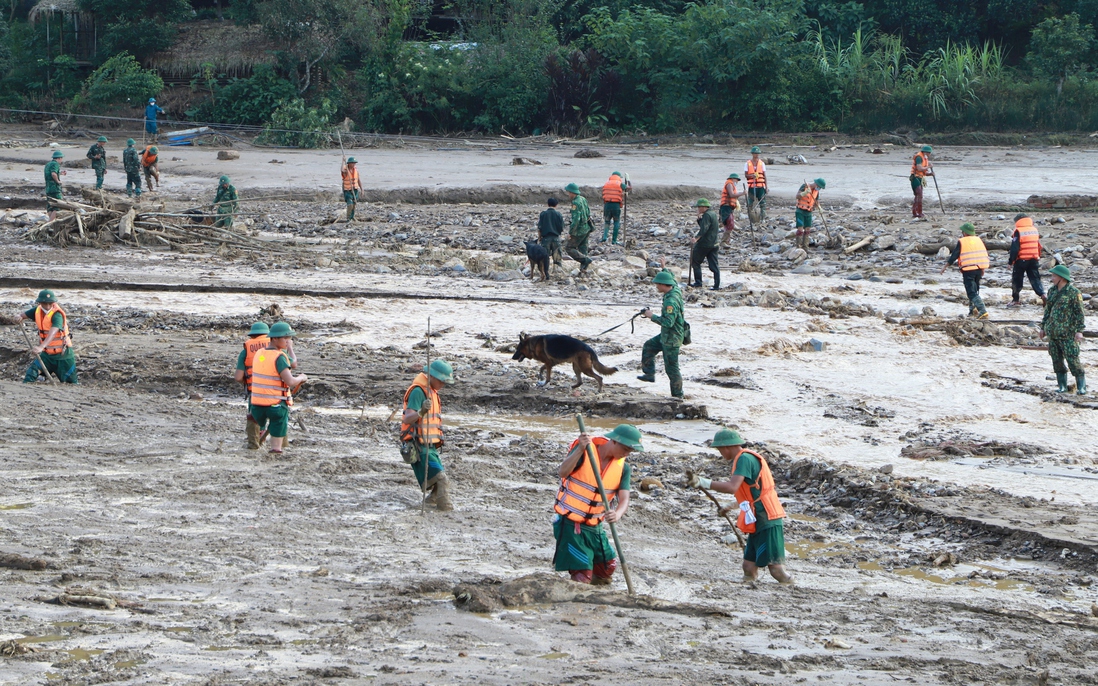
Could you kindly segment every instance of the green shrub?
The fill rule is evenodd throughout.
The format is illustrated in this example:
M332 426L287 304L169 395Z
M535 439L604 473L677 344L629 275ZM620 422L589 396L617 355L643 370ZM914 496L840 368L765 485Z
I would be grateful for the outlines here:
M322 100L319 107L310 108L302 98L295 98L282 104L273 112L269 123L256 141L261 144L290 147L311 148L327 147L334 129L330 121L336 110L327 99Z
M297 97L296 88L287 80L280 77L271 65L261 65L256 67L252 75L245 79L234 79L224 86L217 86L215 78L210 80L214 83L212 95L196 108L186 112L190 118L205 122L258 125L268 122L274 111L283 104Z
M85 107L102 108L126 104L133 106L144 103L148 98L158 95L164 88L163 80L152 70L144 70L133 56L124 52L110 58L99 67L84 81L82 91L73 101L73 108Z

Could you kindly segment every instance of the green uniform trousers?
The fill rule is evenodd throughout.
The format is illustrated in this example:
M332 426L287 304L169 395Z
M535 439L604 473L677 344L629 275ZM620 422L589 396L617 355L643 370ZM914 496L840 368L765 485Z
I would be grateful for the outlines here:
M74 357L70 350L67 354L53 355L41 354L42 361L45 365L45 369L56 377L61 383L79 384ZM43 371L38 359L35 359L25 372L24 383L34 383Z
M574 260L580 262L582 269L586 269L593 261L588 256L588 239L590 234L586 234L581 238L570 236L566 245L566 253Z
M127 195L135 194L139 197L142 191L140 171L132 171L126 170L126 191Z
M271 406L261 406L249 405L249 415L254 419L260 430L269 428L269 435L273 438L285 438L288 432L289 410L285 402L281 402L277 405Z
M785 560L785 548L783 526L779 523L762 530L748 535L744 552L744 560L752 562L760 568L774 564L783 564Z
M604 230L602 241L604 242L608 239L609 229L612 221L613 227L613 232L612 241L617 244L620 229L621 211L621 203L615 202L604 202L603 208Z
M441 462L437 447L431 447L427 449L428 456L426 477L428 481L433 480L436 476L444 471L444 467ZM423 451L422 447L417 444L416 448L419 450L419 461L410 465L419 485L422 487L424 482L424 463L422 455Z
M683 397L683 382L680 372L678 363L680 347L664 347L661 342L659 334L647 340L644 344L642 352L642 373L649 378L655 378L655 358L657 354L663 353L665 371L669 379L672 397Z
M1084 370L1079 360L1080 350L1079 343L1072 338L1065 339L1061 338L1053 339L1049 338L1048 343L1049 353L1053 361L1054 371L1058 374L1066 374L1069 370L1074 377L1084 376Z

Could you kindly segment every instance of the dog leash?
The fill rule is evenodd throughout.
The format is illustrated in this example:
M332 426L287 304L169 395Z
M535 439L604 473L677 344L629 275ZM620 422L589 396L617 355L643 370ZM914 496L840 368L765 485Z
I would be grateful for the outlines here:
M634 324L636 317L640 316L648 308L643 308L635 314L628 320L595 335L591 338L596 338L625 325L626 324L630 324L631 328L631 334L635 333L635 324Z

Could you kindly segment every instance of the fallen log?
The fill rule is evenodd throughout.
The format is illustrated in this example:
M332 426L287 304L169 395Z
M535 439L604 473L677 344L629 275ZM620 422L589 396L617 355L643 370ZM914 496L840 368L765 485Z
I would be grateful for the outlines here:
M21 555L12 553L0 554L0 568L18 569L25 570L34 570L39 571L47 568L48 564L45 560L34 558L25 557Z
M844 254L850 254L867 246L875 240L875 236L870 235L847 247L843 251Z

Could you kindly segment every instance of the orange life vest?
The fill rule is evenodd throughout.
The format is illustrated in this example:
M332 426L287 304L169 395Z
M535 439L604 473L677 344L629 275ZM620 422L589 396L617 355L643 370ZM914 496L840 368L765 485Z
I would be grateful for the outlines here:
M911 174L919 178L924 178L926 175L926 170L918 170L919 165L929 168L929 161L922 152L918 152L914 156L911 170Z
M1019 238L1019 251L1017 259L1022 260L1039 259L1041 254L1042 248L1039 239L1039 234L1031 218L1025 217L1016 222L1015 227L1015 233Z
M250 386L252 375L252 370L253 360L255 353L268 347L270 340L269 336L265 335L260 335L253 338L246 339L243 344L243 349L245 353L244 366L245 383Z
M289 405L290 395L289 386L283 381L277 369L277 359L287 354L282 350L266 348L253 356L251 380L249 384L249 391L251 395L251 405L267 407L275 406L284 401Z
M63 324L59 332L43 352L50 355L62 354L66 348L72 346L67 320L67 315L59 305L53 303L51 309L45 312L39 304L35 312L35 319L41 343L45 343L50 331L53 327L52 323L53 315L57 313L61 314L63 318Z
M151 167L157 164L158 158L158 154L152 154L150 151L153 146L147 146L141 157L141 162L144 167Z
M958 260L958 264L962 272L980 269L988 269L990 265L989 255L985 246L978 236L962 236L960 239L960 252Z
M734 180L727 180L723 187L720 202L720 206L730 206L734 209L739 209L739 203L737 199L733 199L729 191L729 186L731 185L735 191L737 184Z
M555 512L574 522L591 526L598 525L605 516L605 509L603 505L589 455L586 452L575 469L570 475L562 479L554 507ZM611 494L619 489L625 463L625 457L613 460L602 469L601 477L608 499L612 499ZM594 437L592 443L596 449L610 441L606 437ZM570 446L569 453L578 445L578 438ZM596 462L602 462L596 455Z
M357 167L352 168L349 164L345 169L341 171L342 176L343 190L348 191L358 188L359 175Z
M805 189L809 191L803 197L798 197L797 204L797 208L806 211L813 211L819 194L819 189L813 189L809 190Z
M734 474L740 455L749 454L760 460L760 473L756 482L751 483L745 478L737 490L735 496L738 503L747 502L751 503L752 512L757 513L757 503L762 503L769 521L785 518L785 512L777 496L772 474L764 458L756 452L744 450L733 462L732 469ZM756 529L755 523L746 523L746 513L741 509L737 518L737 527L745 533L754 533ZM760 496L758 500L754 499L751 491L752 485L760 491Z
M602 200L605 202L612 202L621 203L623 199L622 179L616 175L612 175L608 181L604 185L602 189Z
M746 171L747 183L749 188L761 188L766 186L766 180L765 163L760 159L757 164L752 160L748 160L746 167Z
M443 436L440 398L437 392L430 387L429 380L425 373L420 373L415 378L412 384L406 391L403 401L403 408L418 411L418 407L410 408L407 402L413 389L418 387L423 390L430 403L430 408L427 415L421 418L417 425L401 423L401 440L406 442L417 438L421 445L435 446L443 444Z

